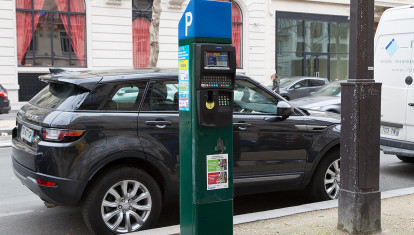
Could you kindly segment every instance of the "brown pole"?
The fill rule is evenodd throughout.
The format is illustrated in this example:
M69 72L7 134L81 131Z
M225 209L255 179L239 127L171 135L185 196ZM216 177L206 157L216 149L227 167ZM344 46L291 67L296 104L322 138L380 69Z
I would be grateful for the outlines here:
M342 104L341 113L342 117L341 142L341 169L338 214L338 229L354 234L376 232L381 230L381 194L379 190L380 122L381 83L375 83L373 77L374 49L373 45L374 39L374 0L350 0L350 46L349 69L349 80L342 84Z

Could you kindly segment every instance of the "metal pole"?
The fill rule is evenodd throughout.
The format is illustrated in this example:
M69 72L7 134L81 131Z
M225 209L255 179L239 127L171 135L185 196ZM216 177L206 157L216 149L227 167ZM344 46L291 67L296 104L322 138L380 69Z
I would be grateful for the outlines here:
M346 83L342 83L342 119L341 142L341 186L339 194L338 219L338 229L354 234L376 232L381 230L381 203L379 187L379 172L380 114L381 92L381 83L375 83L373 76L374 50L373 46L374 38L374 0L351 0L350 9L350 40L349 79Z

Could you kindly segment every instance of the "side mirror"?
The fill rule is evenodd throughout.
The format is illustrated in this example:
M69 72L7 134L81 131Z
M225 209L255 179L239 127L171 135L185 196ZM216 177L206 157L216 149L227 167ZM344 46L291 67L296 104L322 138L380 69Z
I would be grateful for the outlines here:
M297 83L294 87L295 90L300 88L302 86L298 84Z
M284 101L279 101L277 105L277 115L283 117L283 118L287 118L293 114L293 107L291 105Z

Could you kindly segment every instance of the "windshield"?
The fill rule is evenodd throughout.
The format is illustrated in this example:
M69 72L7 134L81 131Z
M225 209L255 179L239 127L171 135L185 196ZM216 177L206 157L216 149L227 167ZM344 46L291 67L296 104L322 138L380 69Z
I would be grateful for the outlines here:
M297 78L283 78L281 79L280 80L280 87L283 88L284 88L290 85L294 82L298 80Z
M311 95L316 96L340 96L341 94L341 86L339 82L333 82L320 89Z
M47 108L56 109L61 106L64 103L70 103L73 98L84 91L71 84L59 84L51 83L42 90L34 97L30 101L30 103L39 106Z

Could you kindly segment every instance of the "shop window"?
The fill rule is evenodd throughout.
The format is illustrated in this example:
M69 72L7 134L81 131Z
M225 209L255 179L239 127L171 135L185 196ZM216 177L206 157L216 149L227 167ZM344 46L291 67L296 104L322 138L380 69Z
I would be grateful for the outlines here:
M85 19L85 5L84 0L16 0L17 58L19 66L41 66L86 67Z
M132 0L132 16L133 24L132 22L133 38L133 64L135 68L143 68L148 67L150 52L150 24L152 16L152 0Z

